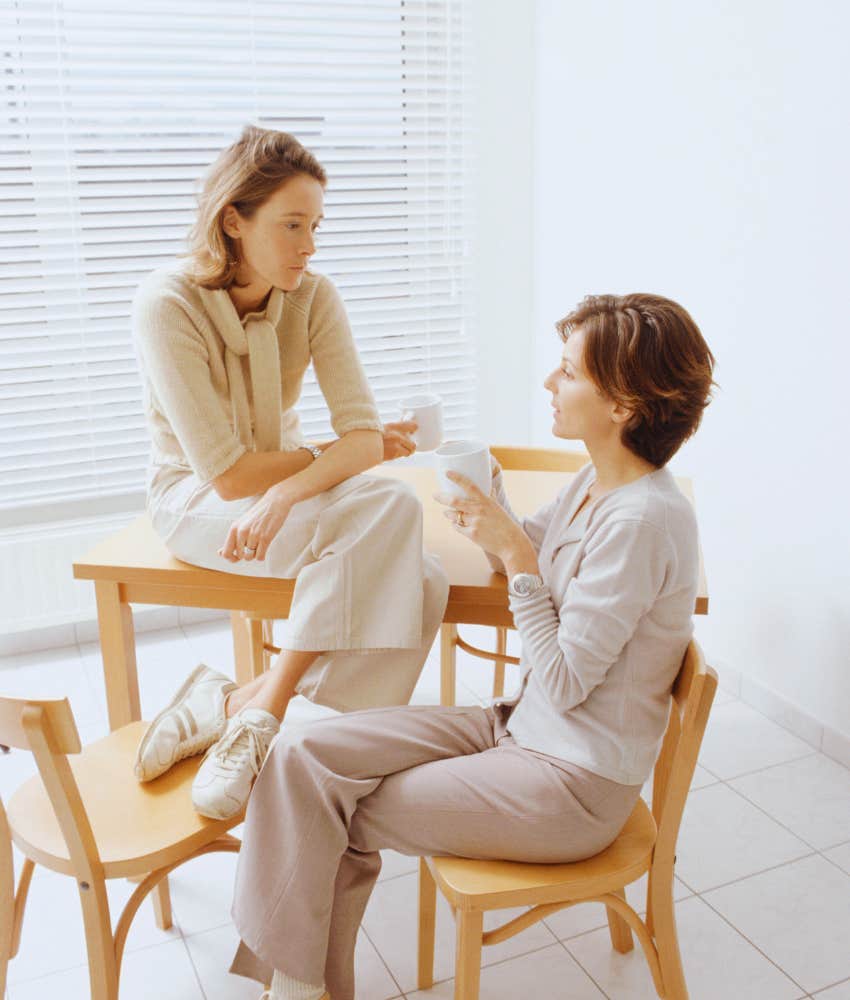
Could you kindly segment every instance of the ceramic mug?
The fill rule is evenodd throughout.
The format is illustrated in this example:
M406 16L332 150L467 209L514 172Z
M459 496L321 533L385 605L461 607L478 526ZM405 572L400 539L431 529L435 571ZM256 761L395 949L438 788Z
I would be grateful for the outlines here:
M443 436L442 398L433 394L419 394L407 397L399 404L403 421L415 421L419 428L411 435L416 445L418 451L432 451L440 446Z
M491 472L490 451L486 444L477 440L457 440L447 442L438 448L435 453L440 491L456 496L463 497L467 495L464 489L458 484L447 478L446 473L452 471L460 473L473 481L486 496L490 494L492 477Z

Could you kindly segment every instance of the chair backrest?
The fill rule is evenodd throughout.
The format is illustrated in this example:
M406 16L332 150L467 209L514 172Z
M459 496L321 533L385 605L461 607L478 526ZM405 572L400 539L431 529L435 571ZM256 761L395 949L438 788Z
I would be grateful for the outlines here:
M576 472L590 461L588 453L568 451L552 448L542 448L503 446L493 446L490 450L503 469L510 470Z
M0 697L0 744L32 752L45 788L69 851L69 855L78 877L85 878L100 862L95 840L78 787L66 755L80 753L81 745L74 717L67 699L46 700Z
M0 696L0 744L25 750L32 750L31 741L24 723L25 716L34 722L40 709L46 729L50 733L52 748L59 753L79 753L81 749L80 741L72 711L67 699L40 700L15 698Z
M707 666L701 649L694 639L688 646L679 672L673 686L670 714L660 754L656 762L653 780L652 811L658 830L652 866L666 866L672 871L679 828L717 686L717 673Z

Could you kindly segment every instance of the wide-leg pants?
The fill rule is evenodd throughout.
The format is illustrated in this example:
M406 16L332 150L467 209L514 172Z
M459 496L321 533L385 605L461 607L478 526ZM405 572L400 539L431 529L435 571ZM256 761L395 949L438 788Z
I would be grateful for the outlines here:
M395 479L364 475L355 476L294 506L263 560L232 563L218 555L232 524L254 504L256 497L224 502L210 484L201 484L194 475L169 468L153 469L148 486L148 511L155 529L173 555L191 564L245 576L297 578L285 633L283 648L323 652L300 680L297 691L315 702L342 711L407 703L441 624L448 596L448 581L436 557L423 553L421 503L409 486Z
M326 987L333 1000L354 1000L354 952L358 928L381 866L380 848L390 848L410 856L444 855L538 862L568 862L593 855L613 841L633 809L641 787L622 785L555 758L519 747L506 732L508 708L407 706L372 710L320 720L295 730L283 730L261 771L249 802L237 870L233 917L242 941L230 971L269 983L274 968L305 982Z

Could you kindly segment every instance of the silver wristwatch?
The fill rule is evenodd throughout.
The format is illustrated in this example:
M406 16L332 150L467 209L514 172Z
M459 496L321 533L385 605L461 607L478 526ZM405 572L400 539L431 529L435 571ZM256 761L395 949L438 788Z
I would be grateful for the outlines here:
M317 446L306 444L298 447L308 451L312 455L314 460L319 458L323 454L322 449Z
M527 597L534 594L544 586L544 582L541 576L529 573L517 573L510 579L508 587L511 594L517 597Z

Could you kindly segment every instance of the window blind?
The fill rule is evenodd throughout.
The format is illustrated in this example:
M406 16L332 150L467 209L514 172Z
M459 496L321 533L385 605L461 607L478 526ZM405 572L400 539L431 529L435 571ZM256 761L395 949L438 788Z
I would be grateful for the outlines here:
M475 418L475 387L470 345L466 264L469 226L465 14L463 0L313 0L309 2L162 0L0 0L0 54L3 90L0 102L0 515L65 510L83 501L88 512L143 489L149 446L130 326L130 302L142 276L184 251L200 176L247 122L292 132L317 155L329 174L322 229L312 267L335 280L347 306L362 359L385 421L397 416L396 402L409 391L437 391L445 400L447 433L469 434ZM331 437L326 405L310 372L299 408L305 436Z

